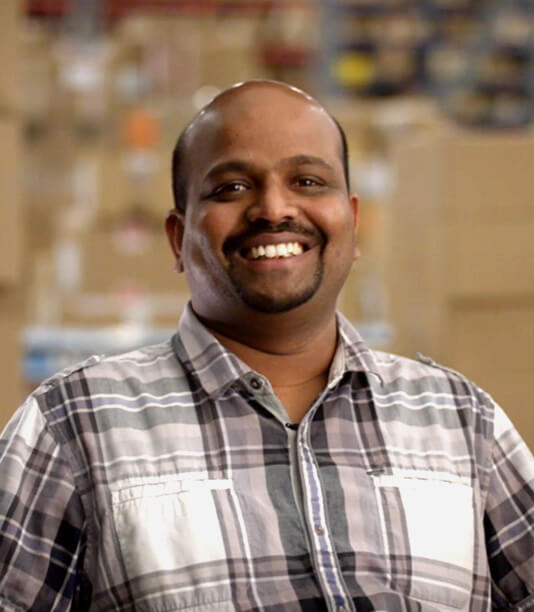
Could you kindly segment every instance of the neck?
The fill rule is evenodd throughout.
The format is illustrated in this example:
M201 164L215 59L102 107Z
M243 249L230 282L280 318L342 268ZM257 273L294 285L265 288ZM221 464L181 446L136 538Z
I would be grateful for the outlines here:
M266 377L274 387L299 385L321 376L326 376L335 352L337 340L337 331L334 313L321 325L312 327L306 321L306 317L288 317L284 315L267 315L254 320L256 325L223 325L218 322L200 318L204 324L223 345L253 369Z

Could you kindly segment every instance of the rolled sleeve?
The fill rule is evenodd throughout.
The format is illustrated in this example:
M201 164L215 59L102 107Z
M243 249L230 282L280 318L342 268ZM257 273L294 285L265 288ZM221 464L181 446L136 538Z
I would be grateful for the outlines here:
M75 595L86 542L84 513L75 485L71 468L61 455L60 447L47 428L46 421L34 397L30 397L14 416L0 438L0 600L7 609L20 610L68 610Z

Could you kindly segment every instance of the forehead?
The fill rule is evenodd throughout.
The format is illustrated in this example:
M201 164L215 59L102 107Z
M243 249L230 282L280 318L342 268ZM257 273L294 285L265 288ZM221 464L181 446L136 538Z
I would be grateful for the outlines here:
M226 157L241 156L274 159L303 154L318 156L341 168L341 138L337 128L328 113L315 101L289 89L266 86L257 86L241 91L230 91L219 98L200 116L192 127L189 139L187 155L191 169L199 170Z

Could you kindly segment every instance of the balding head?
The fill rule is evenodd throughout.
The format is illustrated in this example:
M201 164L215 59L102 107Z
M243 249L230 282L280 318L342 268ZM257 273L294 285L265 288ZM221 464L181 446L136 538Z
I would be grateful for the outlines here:
M206 133L205 127L224 121L235 123L235 129L239 129L239 118L244 113L253 112L265 98L269 99L270 110L279 103L279 111L283 113L284 99L292 99L315 109L326 116L330 121L339 141L339 152L342 163L347 190L349 190L348 152L346 136L341 126L324 108L320 103L300 89L281 82L266 80L252 80L232 86L219 94L197 114L180 135L173 153L172 166L172 182L175 207L184 213L187 205L190 167L194 162L194 157L191 152L197 139L203 138Z

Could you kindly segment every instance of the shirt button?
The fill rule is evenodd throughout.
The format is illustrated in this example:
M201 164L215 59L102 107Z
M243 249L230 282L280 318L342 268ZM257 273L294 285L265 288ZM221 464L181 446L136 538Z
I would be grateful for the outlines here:
M320 536L324 535L324 529L321 525L317 524L314 528L316 534Z
M250 382L251 387L256 390L258 390L262 387L262 383L260 379L256 378L252 378Z

